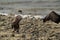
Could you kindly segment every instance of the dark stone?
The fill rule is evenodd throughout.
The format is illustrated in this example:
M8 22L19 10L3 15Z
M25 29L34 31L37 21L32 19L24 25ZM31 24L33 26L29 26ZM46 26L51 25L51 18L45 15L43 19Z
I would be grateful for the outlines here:
M51 11L53 12L49 12L51 13L47 15L43 20L43 22L49 21L50 20L58 24L60 21L60 15L58 15L55 11Z
M22 38L25 38L25 35L23 33Z
M18 12L22 13L22 10L18 10Z
M13 34L10 36L15 37L15 35Z

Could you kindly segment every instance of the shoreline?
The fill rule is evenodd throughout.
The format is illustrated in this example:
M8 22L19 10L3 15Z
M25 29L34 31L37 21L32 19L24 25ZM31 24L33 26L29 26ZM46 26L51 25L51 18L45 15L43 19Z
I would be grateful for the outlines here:
M41 18L41 19L45 17L45 14L44 16L42 15L29 15L17 14L12 14L4 13L0 13L0 15L2 15L9 16L9 15L13 17L16 17L18 15L22 16L22 18L26 18L27 17L31 18L35 17L36 19Z

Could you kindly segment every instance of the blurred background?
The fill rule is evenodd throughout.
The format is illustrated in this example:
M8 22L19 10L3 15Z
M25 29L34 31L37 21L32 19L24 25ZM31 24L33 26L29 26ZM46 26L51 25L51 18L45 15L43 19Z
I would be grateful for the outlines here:
M45 15L49 13L53 10L57 12L59 15L60 13L60 0L0 0L0 12L3 13L17 13L15 14L19 13L16 11L21 10L23 11L23 14L32 14L41 15Z

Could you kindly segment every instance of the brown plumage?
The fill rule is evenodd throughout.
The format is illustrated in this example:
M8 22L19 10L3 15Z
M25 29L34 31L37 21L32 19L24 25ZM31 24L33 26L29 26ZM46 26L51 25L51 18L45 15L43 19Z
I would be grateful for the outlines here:
M50 20L56 23L59 23L60 21L60 15L58 14L54 11L51 11L53 12L49 12L51 13L47 15L43 20L43 22L49 21Z
M12 32L16 32L14 31L19 32L19 22L20 22L22 18L19 14L18 17L17 15L15 19L12 23L12 28L15 30Z

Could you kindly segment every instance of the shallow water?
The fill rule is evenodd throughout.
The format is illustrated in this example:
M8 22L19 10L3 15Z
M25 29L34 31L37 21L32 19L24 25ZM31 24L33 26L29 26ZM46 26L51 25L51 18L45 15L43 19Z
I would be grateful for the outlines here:
M14 0L12 1L12 0L8 0L8 1L6 0L4 1L4 0L0 0L0 7L5 8L3 10L0 10L0 12L2 12L2 13L15 13L16 14L16 13L19 13L16 11L17 8L19 10L19 9L22 9L23 10L23 14L29 14L30 12L31 14L36 14L37 15L38 14L38 15L45 15L51 12L53 10L60 14L60 0L50 0L49 2L48 0ZM34 8L34 9L33 8ZM33 10L32 9L33 9Z

